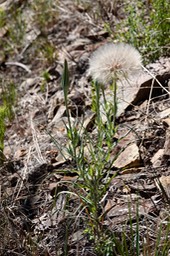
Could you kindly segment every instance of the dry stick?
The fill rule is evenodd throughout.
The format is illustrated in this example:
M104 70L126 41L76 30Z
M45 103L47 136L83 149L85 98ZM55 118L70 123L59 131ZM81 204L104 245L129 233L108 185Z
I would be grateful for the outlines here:
M159 84L162 89L170 95L170 92L164 87L162 85L156 77L156 76L152 74L149 70L142 65L141 66L154 80L155 78L155 81Z
M144 115L145 114L144 111L143 111L140 109L139 108L137 105L135 105L132 103L119 96L117 96L117 99L119 99L124 102L127 103L129 104L127 105L137 108L140 113ZM129 80L125 78L125 80L130 86L130 81ZM148 88L147 86L146 88ZM139 89L140 89L140 88L139 87Z
M31 153L31 147L29 147L28 153L24 169L22 173L21 174L22 178L21 176L21 180L20 187L19 184L20 180L18 178L17 184L14 191L13 196L13 198L16 192L17 191L17 194L15 198L15 202L17 200L19 196L21 190L24 184L24 181L26 177L26 175L28 172L28 164L30 159ZM18 192L17 189L18 187L19 186ZM13 201L14 203L14 200L12 200Z
M170 92L165 88L164 88L157 78L147 69L142 65L141 65L142 67L153 79L151 86L150 94L149 95L149 99L147 107L145 122L145 124L149 113L149 107L151 99L151 97L153 89L154 81L156 81L163 90L170 95ZM117 98L120 99L125 102L128 103L130 104L128 105L135 106L131 103L130 103L124 99L120 97ZM138 109L138 111L139 111L144 114L144 112Z
M153 78L151 86L151 88L149 96L149 100L147 106L146 114L145 123L147 122L147 118L149 114L149 107L151 99L151 97L153 89L154 82L156 81L163 90L170 95L170 92L164 87L162 85L156 77L156 76L152 74L149 70L142 65L140 66ZM146 131L145 130L143 137L143 138L140 144L141 144L142 146L143 142L145 135Z
M20 67L27 71L29 73L33 72L25 65L19 62L5 62L6 65L12 65Z
M153 79L152 82L150 91L149 96L148 104L147 105L146 113L145 122L147 121L147 118L149 114L149 108L151 100L152 93L153 91L153 87L155 79Z
M144 70L153 78L150 92L149 97L148 105L147 106L146 117L145 122L149 113L149 107L151 99L151 97L153 89L154 82L156 81L163 90L170 95L170 92L163 86L162 85L156 77L156 76L152 74L149 70L142 65L141 65Z
M128 101L127 101L121 97L118 97L116 98L124 102L130 104L128 105L136 108L138 109L138 111L142 114L146 114L140 109L139 108L139 107L135 105Z
M149 96L149 100L146 113L147 117L149 113L149 105L151 100L151 96L152 94L154 81L156 81L164 91L170 95L170 92L164 87L162 85L156 77L147 69L142 65L142 67L146 72L147 70L147 72L153 79L151 86L151 88ZM136 106L130 102L127 101L121 97L119 97L117 98L124 102L129 104L130 106L137 107L137 106ZM138 111L142 113L143 114L145 114L141 109L140 110L138 106L138 110Z
M39 145L37 137L37 134L33 123L33 119L31 115L30 121L31 127L32 132L33 140L37 154L38 154L38 158L36 158L39 163L41 164L45 163L45 161L42 155Z

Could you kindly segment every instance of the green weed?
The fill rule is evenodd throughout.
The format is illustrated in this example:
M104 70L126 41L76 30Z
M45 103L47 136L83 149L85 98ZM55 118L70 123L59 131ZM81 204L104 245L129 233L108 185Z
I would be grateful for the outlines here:
M34 52L34 58L43 59L43 62L48 62L48 65L54 62L57 58L56 49L52 42L49 41L47 37L47 33L50 27L54 25L58 18L57 12L58 6L57 1L51 1L37 0L32 3L26 5L30 9L30 13L34 12L32 19L30 17L30 22L32 22L33 28L37 26L40 31L40 35L31 45L31 57L32 61L32 52ZM12 4L8 10L0 9L0 28L4 28L6 32L2 38L0 47L3 51L3 55L9 58L18 55L23 49L26 45L25 44L27 32L28 29L23 6L16 6Z
M6 24L7 20L6 22L7 19L5 11L1 8L0 9L0 28L3 28Z
M31 7L34 11L35 13L34 20L40 30L44 33L48 32L48 29L53 26L58 18L58 0L52 1L54 0L45 1L47 0L35 0L31 5Z
M49 75L48 71L44 71L42 75L42 80L40 86L40 88L41 92L45 92L45 89L47 84L50 79L50 73Z
M12 83L11 83L4 87L3 87L1 95L1 99L0 114L0 163L2 163L4 158L3 156L4 140L5 133L6 127L6 119L11 120L13 116L13 106L15 102L16 97L15 88L14 84ZM2 85L1 86L2 88Z
M11 8L9 10L3 11L5 10L0 10L0 28L2 28L6 29L6 33L2 39L1 47L2 47L6 55L12 55L18 53L18 52L21 48L23 45L23 39L26 32L26 25L22 14L22 10L21 8L17 8L12 5L11 4Z
M130 4L126 2L125 9L125 14L126 18L122 20L119 20L119 24L116 27L114 35L114 40L124 41L129 43L135 46L141 53L144 59L145 64L151 62L149 61L154 61L159 58L162 54L168 55L170 54L169 35L170 24L169 19L170 19L169 12L169 0L155 0L151 2L150 7L147 6L145 2L135 1ZM111 33L111 30L108 22L106 27L108 32Z

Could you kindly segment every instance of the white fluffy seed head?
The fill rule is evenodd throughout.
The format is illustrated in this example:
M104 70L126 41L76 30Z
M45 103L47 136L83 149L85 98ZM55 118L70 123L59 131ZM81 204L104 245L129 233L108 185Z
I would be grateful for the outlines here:
M112 83L113 79L121 79L130 75L137 72L141 68L142 60L140 53L132 46L128 44L122 43L112 44L114 43L108 43L98 48L92 55L89 61L89 69L88 71L94 80L99 82L100 83L105 84Z

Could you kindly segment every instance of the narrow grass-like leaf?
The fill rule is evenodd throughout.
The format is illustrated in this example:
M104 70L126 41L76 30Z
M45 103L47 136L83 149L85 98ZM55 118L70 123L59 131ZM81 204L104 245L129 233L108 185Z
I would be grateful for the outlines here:
M140 241L139 226L139 203L137 200L136 207L137 205L136 210L136 219L137 223L136 224L136 255L139 256L140 254Z
M66 59L64 62L64 67L62 77L62 86L64 94L64 97L66 101L67 99L68 92L69 86L69 77L68 64Z

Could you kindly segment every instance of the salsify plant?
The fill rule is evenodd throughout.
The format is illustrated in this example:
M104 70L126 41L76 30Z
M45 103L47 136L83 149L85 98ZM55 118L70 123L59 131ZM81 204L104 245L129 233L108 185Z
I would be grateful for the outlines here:
M101 89L103 96L105 108L107 108L108 103L113 108L109 108L109 112L112 109L113 112L114 126L115 124L117 109L117 84L118 80L126 79L130 76L136 73L141 69L142 63L142 59L140 54L135 48L128 44L123 43L115 44L111 43L107 43L96 50L92 55L89 61L89 73L92 77L94 81L98 84L97 87L101 86ZM113 101L111 103L106 102L104 91L105 86L107 86L110 85L110 87L113 91ZM106 112L106 116L108 119L107 110Z
M138 71L141 66L141 57L138 51L131 46L123 43L117 44L110 43L98 48L92 55L89 61L89 69L88 71L92 78L92 109L95 113L95 132L91 133L87 132L83 125L72 124L68 101L69 81L69 75L67 62L65 59L62 81L66 111L68 122L66 126L67 132L67 136L69 141L67 149L69 156L74 163L74 171L78 174L78 178L74 185L76 193L80 200L87 216L87 222L86 231L94 243L94 245L97 255L113 255L114 248L115 244L111 238L110 232L104 228L103 221L107 212L104 211L103 202L111 181L116 173L111 175L110 172L112 166L118 155L110 156L116 144L113 140L115 134L117 130L116 120L117 108L117 84L118 80L124 79ZM105 90L105 86L109 86L112 92L113 98L109 103L106 99ZM104 100L103 103L104 105L102 109L100 100L102 96ZM102 118L103 113L100 112L104 110L105 122Z

